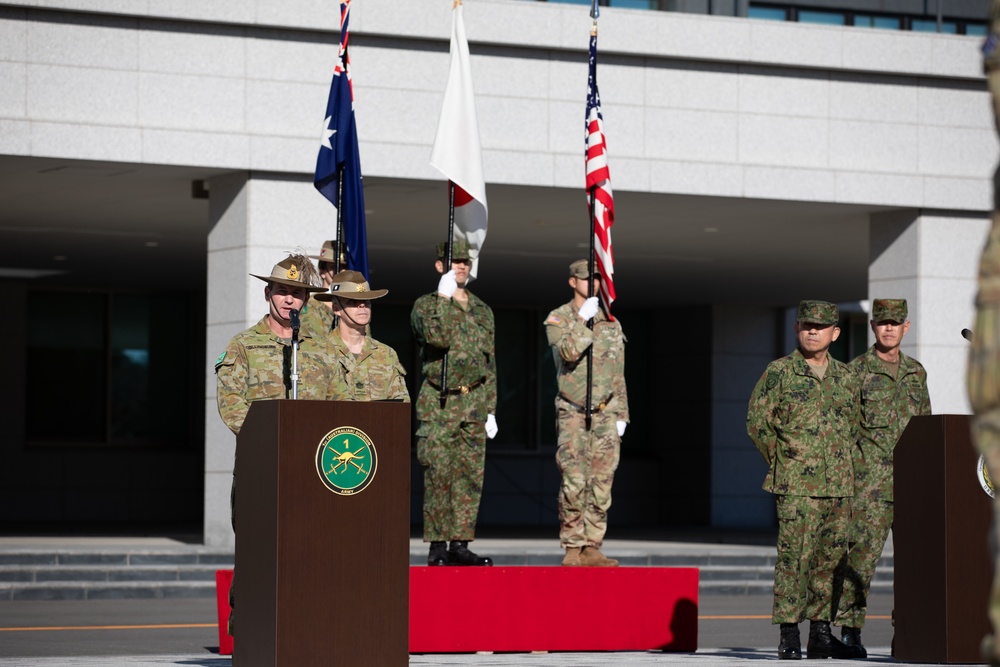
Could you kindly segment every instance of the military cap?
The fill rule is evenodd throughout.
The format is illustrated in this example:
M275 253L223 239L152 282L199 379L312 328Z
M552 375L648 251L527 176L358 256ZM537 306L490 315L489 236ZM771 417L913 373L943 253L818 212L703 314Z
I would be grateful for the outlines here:
M319 255L309 255L309 258L318 260L324 262L334 263L336 260L336 249L339 245L338 241L334 240L327 240L322 245L321 250ZM344 260L343 250L341 250L341 260Z
M908 313L907 302L905 299L874 299L872 306L872 318L875 322L888 321L900 324L906 322Z
M588 278L589 261L585 259L579 259L570 264L569 269L570 273L570 277L584 279ZM599 276L595 263L594 275Z
M326 287L314 285L304 281L309 273L314 273L315 269L310 266L309 270L303 269L303 263L308 263L305 257L301 255L289 255L273 267L270 277L253 274L249 275L269 283L277 283L294 287L302 288L310 292L326 292Z
M453 242L452 255L452 260L466 260L471 259L468 244L464 239L455 238ZM436 245L437 253L437 259L442 261L446 258L447 242L443 242Z
M839 311L838 306L830 302L815 300L803 300L799 303L796 320L800 323L811 323L827 325L833 324L837 324L839 320Z
M388 293L388 289L371 290L369 284L361 273L351 270L345 270L336 274L333 278L328 292L317 294L313 298L318 301L330 301L335 297L340 296L351 299L360 300L371 300L383 297Z

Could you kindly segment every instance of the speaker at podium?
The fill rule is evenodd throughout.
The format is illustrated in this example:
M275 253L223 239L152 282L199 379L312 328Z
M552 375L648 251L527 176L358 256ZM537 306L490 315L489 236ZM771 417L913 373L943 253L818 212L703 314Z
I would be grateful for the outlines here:
M337 664L385 666L408 665L410 422L410 404L401 402L363 402L272 400L253 403L237 440L234 648L233 667Z
M990 631L987 608L993 573L987 538L991 521L992 499L979 478L979 456L971 441L969 415L929 415L912 417L894 450L894 492L895 510L893 527L895 632L894 653L896 660L939 663L981 663L980 642Z

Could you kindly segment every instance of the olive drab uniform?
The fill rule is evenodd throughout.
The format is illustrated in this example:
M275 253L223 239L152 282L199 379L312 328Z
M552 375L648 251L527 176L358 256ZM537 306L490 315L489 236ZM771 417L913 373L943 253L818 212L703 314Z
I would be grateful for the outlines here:
M968 363L967 386L970 403L974 413L972 431L976 446L983 456L992 480L1000 480L1000 165L994 175L994 207L990 232L980 259L975 323ZM983 46L984 68L993 105L995 123L1000 134L1000 0L993 0L991 8L990 32ZM994 633L983 642L983 658L993 665L1000 665L1000 644L994 640L1000 631L1000 553L993 544L994 574L989 606L989 617ZM1000 492L993 499L994 543L1000 533Z
M611 502L612 481L620 459L620 439L616 425L617 421L629 422L628 400L624 372L626 338L619 322L610 320L600 310L595 317L592 331L578 314L579 308L572 301L550 312L544 323L548 342L552 347L558 386L555 402L558 434L557 462L562 478L558 501L561 547L601 547L607 528L607 515ZM588 378L586 356L587 350L592 350L591 404L592 408L591 431L586 430L585 417Z
M370 337L366 337L361 354L355 355L343 340L339 330L334 330L330 337L330 342L334 352L336 362L340 367L337 393L345 400L353 401L410 400L405 381L405 372L394 349Z
M854 451L855 488L852 503L849 536L849 553L837 618L838 624L859 629L864 625L870 583L893 522L893 463L894 449L911 416L931 414L931 407L927 384L927 374L920 362L900 352L895 378L885 363L880 360L874 346L848 364L859 377L861 396L861 412L858 445Z
M858 412L857 376L843 363L828 356L829 364L821 380L797 348L792 354L770 363L752 391L746 422L748 434L769 467L763 488L775 495L778 520L778 553L775 567L772 623L798 623L804 620L831 621L834 611L833 602L834 574L846 553L850 498L853 494L852 451L856 440Z
M419 346L423 379L416 403L418 460L424 471L424 542L473 540L483 486L487 415L495 413L497 401L494 314L481 299L470 293L465 307L456 299L442 296L435 292L418 298L411 313L411 326ZM442 360L447 352L447 399L444 409L440 404L440 387Z

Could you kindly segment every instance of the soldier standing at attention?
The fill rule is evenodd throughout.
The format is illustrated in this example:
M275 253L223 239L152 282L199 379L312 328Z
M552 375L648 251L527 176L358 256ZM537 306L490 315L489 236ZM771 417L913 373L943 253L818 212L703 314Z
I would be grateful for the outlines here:
M409 396L405 382L405 371L399 361L396 352L390 347L367 335L367 330L372 318L372 301L387 295L388 289L372 290L362 274L351 270L338 272L330 281L330 291L314 296L315 301L331 303L333 314L338 317L338 326L329 336L336 360L340 367L337 377L342 377L343 383L338 393L343 396L343 400L362 401L397 400L409 402Z
M217 382L217 403L220 416L233 433L238 435L252 403L259 400L285 399L292 397L292 311L300 311L309 298L310 293L325 290L308 282L305 277L312 266L304 255L290 255L273 267L270 276L251 275L265 282L264 299L268 305L268 311L257 324L233 337L214 363ZM301 399L334 400L338 398L337 389L343 382L338 376L333 360L333 351L325 337L314 337L302 329L297 359L298 395ZM233 636L235 578L229 594L230 608L229 634ZM235 493L236 481L234 464L234 476L231 488L231 521L235 531Z
M607 528L607 513L611 503L611 487L620 456L620 440L629 421L628 403L624 372L624 349L626 340L619 321L610 321L600 309L597 296L589 296L588 260L581 259L571 263L569 283L574 295L570 301L550 313L544 322L548 341L552 347L559 391L555 400L558 436L557 462L562 478L558 501L560 525L560 542L566 553L562 562L563 566L617 566L619 561L605 557L600 551ZM587 430L585 413L588 379L591 385L591 428ZM588 378L586 358L588 350L592 356L592 377ZM592 318L594 322L592 331L586 324ZM598 281L600 276L594 273L593 280Z
M778 522L777 555L774 576L773 624L780 624L779 659L802 658L798 622L810 619L807 658L839 658L860 657L860 653L833 637L829 626L835 611L833 600L835 570L846 557L850 500L853 493L852 452L856 444L859 394L857 377L848 367L828 354L830 344L840 336L838 306L824 301L805 300L799 304L794 328L799 346L789 355L769 363L750 397L747 418L747 433L770 468L762 488L775 495Z
M445 272L446 243L438 244L435 267L441 276L437 291L417 298L411 314L411 326L419 345L423 379L416 404L417 428L417 457L424 471L424 541L430 543L428 565L492 565L491 559L479 556L467 548L473 538L482 491L485 461L485 440L494 437L497 431L495 416L497 397L494 315L489 306L466 289L471 262L467 242L456 239L452 247L452 266ZM442 360L447 357L447 385L443 407L441 387Z
M972 433L976 447L983 457L992 480L1000 480L1000 167L994 172L994 206L990 231L980 258L975 322L967 369L967 387L970 404L973 410ZM981 648L984 660L991 665L1000 665L1000 643L996 640L1000 632L1000 554L995 541L1000 538L1000 492L993 498L993 521L991 547L994 563L994 573L988 609L992 633L984 638ZM1000 134L1000 0L994 0L991 4L989 34L982 47L984 58L984 68L991 97L996 128Z
M842 640L845 645L858 647L862 657L868 657L860 636L865 619L870 584L893 521L893 450L911 416L931 414L926 372L920 362L900 352L900 345L910 326L906 299L874 299L870 324L875 336L875 343L868 351L854 359L849 366L859 377L861 389L861 415L858 446L854 451L854 495L852 503L848 547L849 553L836 623L842 626Z

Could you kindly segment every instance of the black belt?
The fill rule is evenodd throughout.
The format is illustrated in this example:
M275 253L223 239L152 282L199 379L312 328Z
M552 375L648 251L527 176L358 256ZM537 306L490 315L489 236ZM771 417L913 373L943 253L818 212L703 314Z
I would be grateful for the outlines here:
M452 395L467 394L476 388L484 384L485 384L486 378L480 378L480 379L470 384L447 389L445 392L448 395ZM440 392L440 387L433 382L428 380L429 384Z
M612 399L614 395L612 392L608 397L596 405L592 407L592 412L603 412ZM558 398L560 398L574 407L578 412L585 413L586 411L585 407L568 399L564 394L560 393Z

